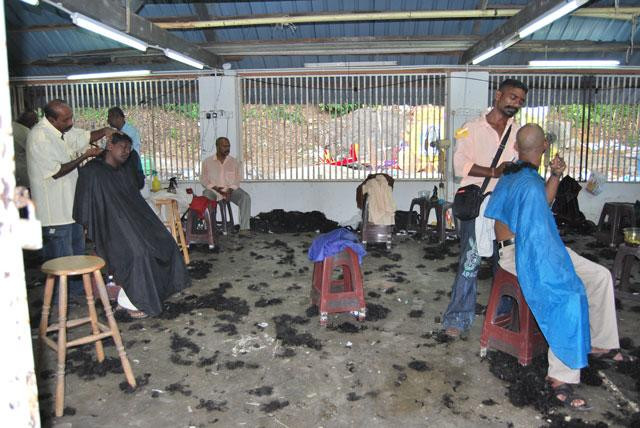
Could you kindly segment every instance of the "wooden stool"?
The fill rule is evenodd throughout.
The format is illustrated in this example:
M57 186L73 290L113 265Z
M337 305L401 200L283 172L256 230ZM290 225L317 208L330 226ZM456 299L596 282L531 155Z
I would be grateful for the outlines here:
M361 322L366 318L366 307L364 297L362 275L357 255L352 249L348 248L335 255L327 257L321 262L315 262L314 267L311 295L311 302L319 307L321 325L325 325L328 321L328 313L353 312ZM336 268L341 269L341 277L333 280L333 275Z
M493 282L480 341L481 348L480 353L481 357L486 356L487 348L497 349L518 358L519 363L524 366L528 365L534 357L546 350L546 341L539 328L525 300L516 277L499 267ZM496 314L503 296L511 297L513 302L510 312L506 314Z
M156 199L155 203L159 216L167 227L176 241L179 248L182 251L185 264L189 264L190 260L189 258L188 245L186 241L178 209L177 201L173 199ZM165 210L163 215L163 206Z
M368 214L369 208L368 199L369 195L365 194L363 198L362 220L361 229L361 238L363 245L367 246L367 243L385 243L387 249L391 249L392 239L393 225L379 225L369 222L369 218Z
M102 342L103 338L112 337L115 343L127 381L133 388L137 385L124 348L118 327L113 315L105 286L100 271L105 265L104 259L94 256L69 256L50 260L42 265L42 270L47 276L45 284L44 299L39 330L39 339L57 352L57 382L55 402L55 414L58 418L63 415L64 403L66 350L72 347L95 342L95 347L98 361L102 362L105 358ZM68 275L82 275L83 283L88 305L89 316L72 320L67 320L67 279ZM108 326L98 322L91 282L91 273L96 284L99 294L108 322ZM51 302L55 286L55 278L59 276L58 322L50 325L48 323ZM67 341L67 330L82 325L90 322L92 334L69 341ZM48 332L58 331L57 343L47 336Z
M636 226L636 221L634 207L633 203L612 202L604 204L599 220L597 228L598 228L597 239L600 242L614 247L623 241L622 227L632 226Z
M207 207L204 212L202 220L200 219L197 212L190 208L187 213L186 238L187 246L196 243L208 243L210 249L215 249L215 237L216 233L215 222L215 208L211 208ZM204 229L198 229L200 220L204 223Z
M618 247L612 271L613 283L616 284L616 280L621 280L617 288L622 291L631 291L629 285L629 278L632 266L635 261L640 259L640 246L633 246L623 243Z
M222 234L226 235L234 230L234 223L231 204L229 201L221 197L217 202L220 213L222 227L221 228ZM215 219L215 212L214 217Z

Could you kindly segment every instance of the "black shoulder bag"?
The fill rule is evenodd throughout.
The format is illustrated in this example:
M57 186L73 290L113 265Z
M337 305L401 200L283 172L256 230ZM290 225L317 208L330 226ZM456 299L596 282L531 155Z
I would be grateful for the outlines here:
M452 209L454 216L460 220L465 221L474 219L478 216L483 200L491 193L484 194L491 177L485 177L484 181L481 187L474 184L469 185L459 188L455 195ZM495 167L503 151L511 131L510 125L504 136L491 164L490 169Z

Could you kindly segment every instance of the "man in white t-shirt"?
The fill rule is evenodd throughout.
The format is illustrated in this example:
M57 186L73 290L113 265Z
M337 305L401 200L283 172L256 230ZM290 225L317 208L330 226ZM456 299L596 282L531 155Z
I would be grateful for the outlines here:
M110 136L115 130L107 127L92 131L73 128L73 111L63 100L53 99L44 108L44 118L32 128L27 138L27 165L32 195L36 208L36 214L41 222L43 231L43 254L44 260L73 255L83 255L85 250L83 228L74 222L72 215L76 182L78 176L77 167L84 161L101 153L102 148L89 145L105 136ZM69 295L83 294L82 281L76 280L69 283Z

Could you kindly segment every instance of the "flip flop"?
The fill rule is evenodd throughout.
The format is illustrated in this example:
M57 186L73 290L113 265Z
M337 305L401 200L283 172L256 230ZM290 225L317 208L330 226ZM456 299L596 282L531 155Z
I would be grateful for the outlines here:
M573 410L580 411L587 411L592 409L592 405L591 407L584 398L575 393L573 386L571 384L563 383L556 387L552 387L554 398L565 407ZM572 404L577 401L582 401L583 404L579 405ZM559 395L566 397L560 400Z
M612 349L607 352L601 353L595 354L597 353L591 353L590 355L593 359L597 361L601 361L611 363L616 363L623 362L627 363L634 362L638 359L624 352L620 349ZM622 356L622 359L618 360L614 357L619 354Z
M132 318L135 319L144 319L149 317L149 315L142 311L138 310L127 310L128 315Z

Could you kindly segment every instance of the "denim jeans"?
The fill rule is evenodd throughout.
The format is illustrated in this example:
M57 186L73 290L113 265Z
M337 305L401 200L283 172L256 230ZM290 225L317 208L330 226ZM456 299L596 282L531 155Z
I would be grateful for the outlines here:
M85 245L84 234L82 226L76 223L64 225L48 226L42 228L43 236L43 256L45 261L60 257L85 254ZM84 295L84 291L81 276L69 277L68 284L68 295Z
M475 317L475 310L477 287L477 275L481 260L477 250L477 246L475 238L475 220L460 221L460 255L458 269L453 285L452 290L451 300L443 316L442 321L444 328L455 328L461 331L467 330L473 322Z

